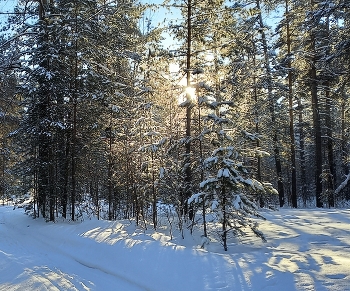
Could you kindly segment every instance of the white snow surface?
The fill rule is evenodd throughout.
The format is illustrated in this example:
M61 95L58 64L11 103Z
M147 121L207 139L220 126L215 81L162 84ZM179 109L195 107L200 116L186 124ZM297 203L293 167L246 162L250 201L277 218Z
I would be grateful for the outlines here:
M350 209L303 209L299 210L285 209L278 211L264 211L263 215L268 219L260 223L260 230L264 232L268 242L264 243L259 239L251 236L235 242L231 241L228 252L224 252L219 242L210 242L204 250L199 247L202 240L199 231L192 236L188 233L183 240L174 230L174 237L171 241L167 228L160 226L158 231L140 229L128 220L118 221L86 220L82 222L61 221L54 223L47 223L41 219L33 219L23 213L23 209L14 209L9 206L0 206L0 290L102 290L138 291L142 290L157 291L238 291L243 290L272 291L313 290L350 291Z

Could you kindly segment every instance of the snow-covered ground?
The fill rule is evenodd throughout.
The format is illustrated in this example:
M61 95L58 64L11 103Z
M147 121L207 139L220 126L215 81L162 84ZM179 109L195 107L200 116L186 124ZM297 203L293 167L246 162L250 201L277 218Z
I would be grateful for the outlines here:
M224 252L218 243L210 243L205 251L199 247L200 237L187 235L184 240L175 234L171 242L166 230L161 227L158 232L136 228L130 221L115 222L91 220L80 223L65 222L47 223L40 219L34 220L23 213L23 209L13 210L11 206L0 206L0 290L98 290L137 291L141 290L158 291L228 291L251 290L262 291L317 290L350 291L350 210L325 209L319 210L304 209L300 210L282 209L276 212L264 212L268 220L261 222L260 228L266 235L268 242L264 243L257 238L249 237L236 244L229 244L229 252Z

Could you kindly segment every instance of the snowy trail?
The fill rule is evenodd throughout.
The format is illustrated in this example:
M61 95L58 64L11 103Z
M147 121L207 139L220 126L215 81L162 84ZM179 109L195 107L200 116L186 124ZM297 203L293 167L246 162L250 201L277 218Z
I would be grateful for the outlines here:
M101 221L93 220L80 223L59 222L55 223L46 223L40 219L34 220L23 214L23 210L10 207L0 207L0 291L25 290L41 290L148 291L344 291L350 291L350 210L304 209L282 209L276 213L268 211L264 214L268 220L261 223L260 229L265 233L269 243L264 244L258 238L248 237L240 244L230 244L228 252L224 252L221 245L217 243L210 243L207 250L200 250L195 240L199 235L192 237L187 235L185 241L176 235L171 241L166 231L140 230L128 221Z
M7 217L7 212L11 212L11 207L4 211L0 211L0 290L106 290L106 285L109 290L120 290L143 291L150 290L138 284L102 268L97 264L92 264L79 258L79 251L75 255L71 253L71 245L59 241L59 238L54 236L49 232L45 234L38 232L33 233L30 225L31 221L25 215L15 216L11 213L10 220ZM67 245L67 251L63 250ZM2 271L6 269L6 273Z

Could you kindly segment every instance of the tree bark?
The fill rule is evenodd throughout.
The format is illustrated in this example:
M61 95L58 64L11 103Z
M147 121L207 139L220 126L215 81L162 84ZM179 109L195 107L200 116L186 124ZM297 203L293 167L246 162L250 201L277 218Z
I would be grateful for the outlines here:
M315 145L315 164L316 168L315 172L316 178L315 176L316 186L316 207L323 207L322 196L322 177L321 179L322 171L322 146L321 131L321 127L319 111L320 110L319 105L317 86L317 76L315 64L315 56L312 59L312 65L310 69L311 94L313 117L313 122L315 135L314 139Z
M277 132L275 128L276 124L275 101L273 96L272 75L271 71L270 64L267 40L266 35L264 31L265 27L263 21L260 4L260 0L256 0L256 6L259 11L259 16L258 20L259 24L263 47L265 67L266 73L268 96L269 107L271 116L271 123L273 127L273 142L275 163L277 178L277 183L279 195L279 200L281 208L284 204L284 188L282 178L283 180L282 173L282 167L280 155L280 151L278 145L278 139ZM264 208L264 201L260 201L260 206Z
M288 71L288 88L289 110L289 124L290 144L291 170L292 185L291 200L293 208L297 208L297 190L296 167L296 157L295 144L294 121L294 117L293 100L294 102L293 93L293 80L291 58L291 37L289 19L289 1L287 0L285 2L285 10L287 21L286 20L287 45L288 61L287 65ZM279 205L282 206L284 205Z
M301 195L303 202L305 208L307 201L307 194L306 175L306 171L305 150L305 136L303 126L303 105L301 99L302 98L298 98L298 110L299 134L300 142L299 140L300 154L300 180L301 188L300 186L301 191Z
M322 139L321 125L320 114L320 110L318 94L318 82L316 65L317 61L316 43L315 28L311 28L311 53L312 55L311 60L311 64L309 72L310 84L311 95L313 118L314 132L315 136L314 140L315 144L315 164L316 168L315 173L316 177L315 178L316 186L315 184L316 192L316 207L323 208L322 195ZM311 0L311 8L313 9L314 4L314 0Z
M185 162L186 166L185 175L185 190L184 197L182 197L181 202L183 210L184 215L189 215L189 219L192 220L193 213L193 209L189 210L187 202L192 193L191 192L192 175L191 166L191 144L190 140L191 136L191 107L192 109L191 98L189 92L186 93L186 98L188 102L186 109L186 134L185 157ZM192 0L187 0L187 41L186 64L186 77L187 87L191 87L191 56L192 34Z
M227 202L225 184L224 186L223 184L221 193L222 197L222 212L223 217L222 224L222 239L223 243L224 251L227 251L228 250L227 243L227 219L226 208L226 204Z
M335 202L334 199L334 181L336 181L336 173L334 161L333 137L332 114L332 102L330 94L330 83L329 76L325 76L326 80L324 83L326 103L326 116L325 114L326 122L327 144L327 153L329 172L327 184L327 190L328 196L327 198L329 207L334 207ZM330 35L329 34L329 15L326 22L326 30L327 38L326 36L327 51L327 55L331 54L330 53L329 45L330 47L329 39Z

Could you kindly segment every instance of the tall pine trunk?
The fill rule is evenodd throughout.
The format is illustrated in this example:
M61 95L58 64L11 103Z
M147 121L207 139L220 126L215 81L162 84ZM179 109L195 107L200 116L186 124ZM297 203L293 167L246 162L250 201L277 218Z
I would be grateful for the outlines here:
M316 207L323 207L322 196L322 176L321 178L322 172L322 142L321 135L322 137L321 129L319 101L318 99L317 80L316 63L315 56L313 56L312 59L311 67L309 72L310 76L310 84L312 105L313 119L314 132L315 152L315 162L316 170L315 168L316 194Z
M112 131L112 123L111 121L108 133L109 135L105 136L108 138L108 174L107 172L108 178L107 176L108 182L108 218L109 220L113 220L114 216L113 205L113 194L112 175L112 159L113 161L112 152L112 146L113 142Z
M316 27L312 28L310 37L311 39L311 43L310 52L312 55L310 62L310 66L309 73L311 97L312 104L313 120L314 131L315 153L315 171L316 207L323 207L322 196L322 139L321 123L320 114L320 109L318 93L318 87L317 66L316 38L315 33ZM314 0L311 0L311 8L313 9L314 4Z
M48 187L49 199L49 219L50 221L54 221L55 219L55 207L56 201L54 193L55 180L54 169L54 162L53 145L51 140L49 150L49 162L50 160L48 167L49 173L49 183Z
M321 179L322 171L322 151L321 126L319 110L319 104L317 88L317 77L314 56L312 64L310 71L311 87L311 94L313 117L314 132L315 152L315 165L316 167L315 172L316 178L315 176L316 186L316 207L323 207L322 196L322 177Z
M38 83L41 88L39 95L39 103L37 107L39 127L38 148L38 156L39 164L37 177L38 185L38 205L44 218L46 218L46 208L47 198L49 194L49 175L48 166L50 162L49 157L50 138L47 133L48 129L48 123L43 121L48 120L50 100L50 93L42 76ZM45 25L44 29L45 31L44 35L39 40L42 50L42 55L43 59L39 65L49 71L49 60L46 54L47 54L48 37L47 26L44 22L45 10L48 1L44 0L39 2L39 21L41 25Z
M296 167L296 160L295 141L294 124L293 93L293 80L291 60L291 36L289 20L289 0L285 0L285 10L287 21L286 20L287 45L288 61L287 65L288 71L288 89L289 111L289 123L290 145L291 170L292 178L292 185L291 200L293 208L297 208L297 190ZM279 205L282 206L284 205Z
M73 110L72 131L71 162L71 218L74 222L75 218L75 214L76 192L76 169L77 155L76 151L77 125L77 112L78 90L78 53L79 55L78 46L78 40L76 37L75 42L75 49L73 73L74 79L74 85L72 94ZM75 12L75 34L78 34L78 13L76 5L75 7L76 11Z
M71 161L72 165L71 174L71 188L72 186L71 193L71 218L73 222L75 219L75 212L76 192L76 129L77 121L76 114L77 109L76 98L74 98L73 103L73 123L72 142Z
M226 210L227 197L226 196L226 190L225 185L222 185L221 193L222 201L222 239L223 243L224 251L227 251L228 250L227 243L227 231L228 233L227 227L228 222Z
M253 79L253 92L252 92L255 105L255 111L254 109L255 117L255 131L258 135L260 133L259 122L258 98L257 79L256 74L254 74ZM260 156L259 155L256 159L257 163L256 176L258 181L262 181L262 177L261 164L262 160ZM253 38L252 40L252 45L254 49L253 52L253 67L255 70L256 66L256 44ZM263 198L261 193L259 199L260 205L263 204ZM256 147L259 148L260 146L260 141L258 138L256 141ZM282 204L281 207L283 206Z
M5 180L5 171L6 167L5 165L6 161L5 156L5 139L3 139L2 146L2 165L1 170L2 168L2 175L1 173L2 179L1 183L2 181L0 188L1 186L1 193L2 203L3 207L5 203L5 197L6 193L5 189L6 185Z
M303 200L304 207L306 206L307 202L307 195L306 174L306 164L305 155L306 157L305 148L305 135L303 127L303 105L301 99L302 98L298 98L298 112L299 134L300 142L299 140L300 161L300 182L301 186L300 187L302 200Z
M327 157L328 161L329 173L327 179L327 195L328 205L329 207L333 207L335 206L334 195L334 183L336 176L334 158L333 140L332 121L332 114L331 110L332 104L330 97L330 93L329 82L327 81L325 85L326 93L325 91L326 103L326 121L327 143Z
M327 157L328 161L329 173L327 177L327 198L329 207L334 207L335 202L334 201L334 182L336 179L336 172L334 162L333 136L332 115L332 102L330 94L330 76L325 75L326 80L324 84L326 103L326 115L325 115L327 139ZM325 39L327 46L327 56L331 55L330 54L330 42L329 44L330 35L329 26L330 24L329 15L325 24L326 26L326 33L327 37Z
M278 143L278 139L276 127L276 123L275 102L273 94L272 75L270 64L268 47L267 40L265 32L265 26L263 22L263 19L260 4L260 0L256 0L256 6L259 12L258 22L259 24L264 56L264 64L266 75L267 86L269 107L271 116L271 122L273 129L273 149L275 161L276 172L278 181L277 180L278 188L280 205L283 206L284 202L284 188L283 183L281 157L279 148ZM264 205L264 201L260 201L260 206L263 207Z
M191 164L191 144L190 140L191 136L191 110L192 106L191 101L191 97L189 92L187 92L186 96L188 103L186 107L186 133L185 156L185 167L186 165L185 174L185 193L181 199L181 203L182 209L184 215L189 215L189 219L192 220L193 213L193 209L188 210L188 206L187 199L192 195L191 190L192 177ZM186 80L188 89L191 85L191 63L192 29L192 0L187 0L187 40L186 63Z

